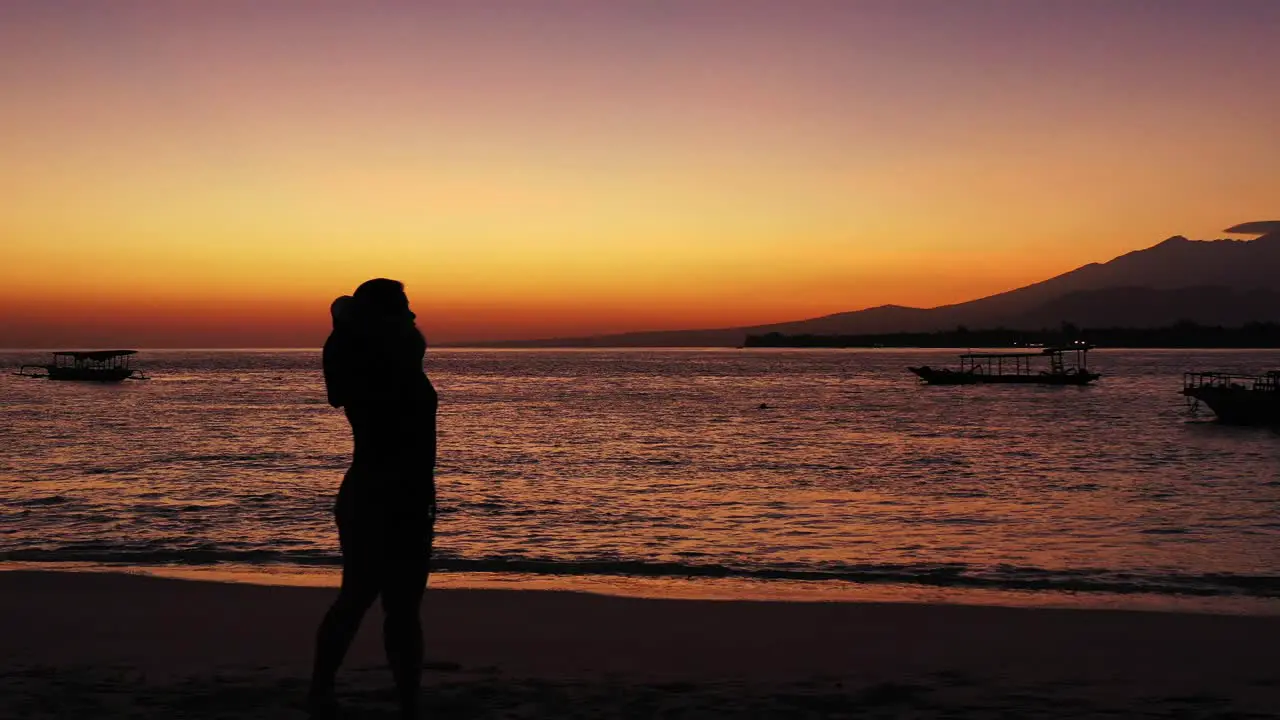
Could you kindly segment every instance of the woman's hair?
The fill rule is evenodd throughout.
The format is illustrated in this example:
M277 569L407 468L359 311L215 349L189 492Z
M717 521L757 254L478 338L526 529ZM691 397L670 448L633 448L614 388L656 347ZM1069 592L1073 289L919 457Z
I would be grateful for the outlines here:
M420 376L426 347L425 340L415 323L401 282L378 277L361 284L352 295L339 298L331 304L330 311L333 318L333 331L324 344L323 366L330 405L350 408L350 403L366 403L389 392L385 389L406 381L401 371L411 370Z
M335 329L350 322L353 311L354 301L352 297L344 295L336 299L331 303L330 310L333 325Z
M409 342L409 346L420 358L425 349L425 340L415 324L415 314L409 310L409 302L401 282L384 278L376 278L362 283L351 296L350 313L343 312L343 317L350 317L352 329L358 334L364 336L398 337Z
M362 312L370 316L403 316L414 317L409 310L408 299L401 282L384 278L375 278L362 283L351 296Z

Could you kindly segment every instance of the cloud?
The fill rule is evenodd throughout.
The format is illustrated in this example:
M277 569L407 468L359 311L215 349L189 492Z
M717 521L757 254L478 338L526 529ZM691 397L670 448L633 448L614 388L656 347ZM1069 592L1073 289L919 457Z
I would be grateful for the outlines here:
M1224 232L1240 234L1247 234L1262 235L1276 232L1280 232L1280 220L1270 220L1268 221L1255 221L1238 224L1227 228Z

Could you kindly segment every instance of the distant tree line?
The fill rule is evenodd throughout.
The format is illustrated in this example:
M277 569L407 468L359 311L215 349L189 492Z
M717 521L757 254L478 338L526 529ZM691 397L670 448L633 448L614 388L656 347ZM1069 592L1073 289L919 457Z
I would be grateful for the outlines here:
M1064 323L1056 329L1021 330L1002 328L972 330L962 325L953 330L923 333L905 333L846 335L787 334L771 333L747 336L744 347L837 348L886 347L950 348L963 347L1024 347L1038 345L1050 346L1082 341L1105 347L1148 348L1280 348L1280 323L1252 323L1237 327L1207 326L1188 321L1182 321L1173 325L1159 328L1080 328L1071 323Z

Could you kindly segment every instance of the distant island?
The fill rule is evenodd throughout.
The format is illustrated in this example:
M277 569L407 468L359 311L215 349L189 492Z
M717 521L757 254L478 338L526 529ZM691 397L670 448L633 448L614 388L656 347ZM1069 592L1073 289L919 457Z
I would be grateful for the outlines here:
M1003 328L971 330L962 326L950 331L848 335L788 334L774 332L747 336L743 347L764 348L972 348L1037 347L1063 345L1081 341L1104 347L1143 348L1280 348L1280 323L1252 323L1238 327L1206 326L1187 321L1160 328L1082 328L1066 323L1056 329L1022 330Z
M956 339L942 339L957 328L1057 328L1063 321L1084 328L1122 328L1113 331L1093 330L1101 343L1136 347L1185 346L1189 343L1208 343L1217 337L1227 347L1274 347L1251 337L1243 328L1280 322L1280 220L1241 223L1223 232L1259 236L1250 240L1225 239L1201 241L1175 236L1148 248L1128 253L1104 263L1089 264L1041 282L967 302L930 308L888 305L788 322L724 328L635 332L587 337L556 338L468 344L481 347L734 347L745 344L747 338L771 335L856 338L883 337L870 343L928 346L938 342L956 343ZM1168 331L1184 320L1202 327L1238 328L1235 332ZM1031 342L1029 331L990 331L1004 345L1009 337L1026 337ZM985 344L975 339L963 346ZM1142 328L1142 333L1123 328Z

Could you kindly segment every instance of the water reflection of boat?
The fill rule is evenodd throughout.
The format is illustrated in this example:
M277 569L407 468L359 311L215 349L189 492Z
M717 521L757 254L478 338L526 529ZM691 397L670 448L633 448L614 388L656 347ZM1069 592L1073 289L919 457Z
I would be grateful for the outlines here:
M1245 425L1280 424L1280 371L1272 371L1262 375L1246 375L1211 372L1185 373L1182 394L1195 401L1205 403L1223 423Z
M102 350L98 351L64 351L54 352L52 362L45 365L22 365L17 375L54 380L91 381L102 382L117 382L129 379L148 379L131 366L131 356L137 353L133 350Z
M985 383L1010 384L1085 385L1101 377L1087 368L1087 353L1093 346L1084 343L1062 347L1050 347L1038 352L1004 353L968 353L960 356L961 366L959 370L937 369L926 366L907 368L927 384L944 385L981 384ZM1048 358L1049 369L1036 369L1032 367L1034 360Z

